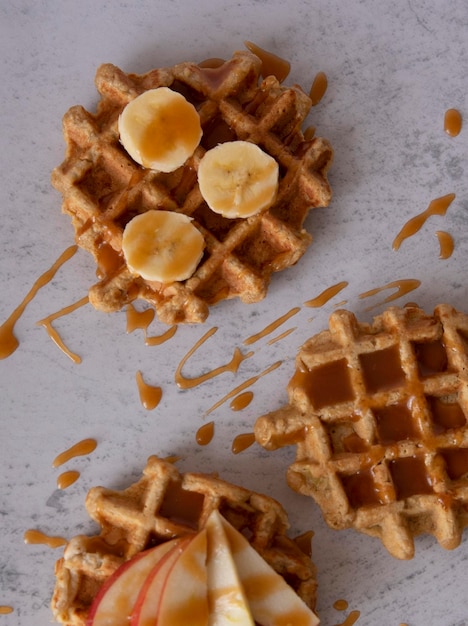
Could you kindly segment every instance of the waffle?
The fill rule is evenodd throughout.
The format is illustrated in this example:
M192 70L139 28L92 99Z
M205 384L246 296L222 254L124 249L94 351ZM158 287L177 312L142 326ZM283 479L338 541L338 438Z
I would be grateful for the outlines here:
M212 475L192 473L181 474L173 464L154 456L149 458L141 479L123 491L114 491L100 487L91 488L86 500L86 507L90 517L101 526L100 534L92 537L77 536L68 543L63 556L56 564L56 584L51 605L55 619L64 625L84 626L90 606L100 587L121 564L143 550L178 536L193 532L202 527L212 511L216 509L236 528L248 538L251 544L276 571L281 574L311 608L315 608L316 592L315 568L311 560L286 533L288 522L286 514L280 504L271 498L225 482Z
M301 127L310 110L312 100L297 86L283 87L273 75L261 80L261 60L248 51L239 51L219 67L202 67L194 63L181 63L170 68L156 69L142 75L127 74L109 63L98 67L95 83L101 97L94 115L80 106L73 106L63 117L63 131L67 149L64 162L52 172L52 184L63 196L62 210L71 217L77 244L93 254L97 264L99 282L90 288L89 297L95 308L108 312L119 310L134 299L144 299L154 306L160 320L166 323L196 323L206 320L210 306L222 300L237 297L249 304L265 297L272 274L297 263L312 239L302 226L310 208L328 206L331 194L326 174L333 158L329 141L316 137L305 141ZM195 105L200 115L203 132L201 143L191 158L173 173L166 174L142 168L131 159L119 142L117 120L127 103L146 90L166 86L181 93ZM220 142L238 139L258 144L279 162L280 178L277 199L267 211L246 219L227 219L213 213L202 199L197 182L197 167L204 153ZM161 209L180 212L190 216L205 238L205 253L195 273L187 280L165 284L147 281L129 271L122 254L122 235L125 225L136 215L151 209Z
M379 538L390 553L397 558L408 559L415 555L414 536L429 532L446 550L459 546L463 529L468 523L468 316L443 303L436 307L431 317L415 305L389 308L370 325L358 322L352 313L342 310L332 313L328 329L308 340L297 354L295 373L288 385L289 404L258 419L255 426L256 440L268 450L296 443L296 461L288 468L287 479L293 490L315 498L329 526L336 529L353 528Z

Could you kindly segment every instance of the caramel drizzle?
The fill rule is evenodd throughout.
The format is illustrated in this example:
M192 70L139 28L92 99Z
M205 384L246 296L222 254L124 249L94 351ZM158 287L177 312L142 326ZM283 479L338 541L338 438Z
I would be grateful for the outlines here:
M57 487L62 490L66 489L77 481L80 476L79 472L74 470L70 470L62 473L57 479Z
M253 355L253 351L243 355L237 346L234 351L232 359L228 363L203 374L197 377L191 378L187 378L182 374L182 370L188 360L202 344L206 342L211 336L217 332L218 328L213 327L203 335L181 360L177 368L175 375L175 381L179 388L184 389L192 388L216 376L228 371L233 373L237 373L239 367L242 362Z
M148 328L155 316L155 309L149 308L139 312L132 304L129 304L126 309L126 313L127 323L126 332L131 333L138 329L142 329L144 334L145 345L150 346L160 345L173 337L178 329L177 325L173 325L166 331L160 335L148 336Z
M148 410L152 410L158 406L162 397L162 389L158 386L154 386L150 385L144 381L141 371L137 371L136 376L136 380L139 393L140 400L143 407Z
M346 287L348 286L348 281L343 281L338 283L327 288L314 298L304 302L304 306L313 308L317 308L321 307Z
M82 456L87 455L94 451L97 446L96 440L91 438L87 438L82 440L63 452L58 455L54 460L52 464L55 468L60 466L72 459L78 456Z
M14 609L11 606L7 605L0 605L0 614L8 614L12 613Z
M261 331L255 334L244 340L244 345L250 345L256 342L267 335L270 334L285 322L298 313L302 309L299 307L294 307L294 308L267 326Z
M396 289L395 293L390 295L381 302L374 305L365 310L368 311L381 305L397 299L416 289L421 285L421 281L416 279L403 279L391 282L384 286L372 289L359 295L359 298L363 299L377 294L387 289Z
M454 248L454 242L452 237L449 232L443 231L436 231L436 236L438 237L440 249L439 258L444 260L449 258L453 254Z
M328 80L326 74L323 72L318 72L315 77L310 90L309 96L312 102L312 106L316 106L322 99L325 94L328 86Z
M74 255L79 247L72 245L63 252L51 267L38 278L34 283L32 287L20 304L0 327L0 359L8 358L19 346L19 342L14 334L14 327L28 305L40 289L51 281L60 267Z
M232 450L233 454L238 454L242 452L251 446L255 443L255 437L254 433L242 433L244 434L237 435L234 439L232 443Z
M281 84L289 74L291 65L288 61L272 53L261 48L255 44L249 41L243 41L248 50L257 56L262 62L261 73L264 78L270 75L274 75Z
M209 444L212 440L214 436L214 422L212 421L201 426L197 431L196 436L196 440L199 445L204 446Z
M446 133L452 137L458 136L461 131L462 125L462 117L460 112L456 109L451 108L446 111L444 117L444 129Z
M433 215L445 215L448 208L455 198L455 194L452 193L436 199L432 200L426 210L412 218L405 224L394 240L392 246L394 250L398 250L401 244L405 239L410 237L417 233L425 223L428 218Z
M257 375L252 377L239 385L228 393L210 408L205 414L206 416L216 410L220 406L246 389L257 382L259 379L278 368L282 363L282 361L278 361L273 364L266 369L262 372Z
M339 611L343 611L347 609L348 607L348 603L346 600L342 599L337 599L333 605L333 608Z
M230 408L234 411L239 411L244 409L250 404L252 400L254 395L252 391L245 391L237 396L232 400L230 404Z
M356 623L360 616L360 611L354 610L356 611L351 611L351 612L342 623L335 625L338 626L352 626Z
M38 530L31 529L24 532L24 542L27 544L42 544L46 545L51 548L56 548L64 545L68 542L65 538L58 536L49 536L45 534Z
M56 312L37 322L37 325L42 325L46 330L49 336L62 351L65 354L74 362L78 364L82 361L81 357L73 352L68 348L65 345L57 330L52 326L52 322L61 317L69 314L81 307L85 305L89 302L89 297L85 296L76 302L63 308Z
M268 341L268 345L272 345L286 337L297 329L297 327L293 327L285 331L278 336L273 338Z

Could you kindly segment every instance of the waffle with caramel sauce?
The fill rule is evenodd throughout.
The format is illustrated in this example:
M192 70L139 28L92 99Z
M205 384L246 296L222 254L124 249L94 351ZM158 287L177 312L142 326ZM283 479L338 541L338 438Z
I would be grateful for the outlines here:
M95 81L100 97L96 113L90 113L81 106L73 106L63 117L63 131L66 144L66 160L52 172L52 184L63 195L62 210L71 217L77 244L91 253L97 264L99 281L89 289L89 299L96 309L108 312L119 310L135 299L145 299L154 306L161 321L171 324L203 322L208 315L210 306L222 300L237 297L248 304L265 298L272 274L296 263L310 244L311 237L302 226L311 208L328 206L331 196L327 175L333 154L329 141L318 137L304 138L302 127L313 103L299 86L284 87L273 75L261 79L262 61L249 51L237 51L228 61L212 60L214 67L188 62L138 75L127 74L110 63L98 67ZM143 168L132 160L119 141L118 118L127 104L141 93L162 86L181 92L196 108L200 117L203 135L199 146L185 164L171 174ZM200 193L197 177L198 165L205 152L219 143L242 139L257 144L278 162L280 171L278 192L275 201L267 210L246 219L228 219L211 211ZM194 274L188 279L165 284L146 280L130 272L122 252L122 236L125 225L136 215L153 209L177 211L190 217L205 238L205 252Z
M120 565L140 552L173 538L196 532L203 527L211 512L217 509L232 526L242 533L270 566L284 578L311 609L316 607L316 568L299 540L290 539L286 533L289 526L286 513L280 504L272 498L226 482L213 475L194 473L180 473L174 463L152 456L148 460L141 479L120 492L96 486L90 490L86 499L86 507L90 516L100 527L100 534L95 536L76 536L66 545L63 557L56 562L56 583L51 604L54 617L59 623L72 626L84 626L93 600L101 587Z
M468 316L442 303L429 315L415 305L390 308L374 319L372 324L360 323L351 312L340 310L331 315L328 329L309 339L298 352L295 372L287 387L289 404L258 419L255 425L256 440L269 451L287 445L296 445L296 460L287 470L287 481L293 490L313 498L319 505L329 526L335 529L353 528L379 538L393 557L411 559L415 552L414 537L423 533L432 534L443 548L452 549L460 544L463 529L468 523Z

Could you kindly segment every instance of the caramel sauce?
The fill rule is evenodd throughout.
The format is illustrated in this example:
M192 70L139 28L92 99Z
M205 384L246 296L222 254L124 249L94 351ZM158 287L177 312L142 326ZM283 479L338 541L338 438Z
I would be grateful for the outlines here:
M300 307L295 307L289 311L285 314L277 319L267 326L261 331L251 336L244 340L244 345L250 345L256 342L267 335L273 332L281 325L295 315L301 310Z
M57 487L62 490L67 488L76 482L80 476L79 472L74 470L70 470L62 473L57 479Z
M322 291L319 295L314 298L304 302L304 306L316 308L321 307L325 304L338 293L342 290L347 286L348 286L348 282L342 281Z
M136 380L139 393L140 400L143 407L148 410L152 410L158 406L162 397L162 389L159 387L150 385L144 381L143 377L140 371L137 371L136 376Z
M13 607L6 605L0 605L0 614L4 614L3 615L12 613L14 609L13 608Z
M241 363L248 358L249 358L255 353L249 352L246 354L242 354L238 347L235 348L232 359L228 363L203 374L197 377L191 378L185 377L182 373L182 369L188 360L202 344L206 342L218 329L213 327L203 335L181 360L176 370L175 377L175 381L179 388L184 389L192 388L209 380L216 376L226 372L236 373Z
M382 302L372 306L368 310L397 299L416 289L421 285L421 281L416 279L402 279L400 280L393 281L384 286L372 289L359 295L360 300L361 299L376 295L385 290L390 289L396 289L395 293L385 298Z
M397 499L402 500L414 495L427 494L432 494L433 490L423 459L415 456L396 459L389 462L389 466L396 493Z
M257 56L262 62L261 74L264 78L270 75L274 75L281 84L289 74L291 65L288 61L276 55L261 48L255 44L249 41L245 41L244 44L248 50Z
M348 362L344 358L333 362L324 364L305 371L297 369L290 382L292 388L297 387L302 388L316 410L323 407L353 400L354 398L354 392L349 374Z
M430 408L433 421L434 433L439 434L448 430L465 427L467 420L460 405L456 402L445 401L439 397L429 396L425 398L428 402Z
M212 421L201 426L197 431L196 436L196 440L199 445L204 446L209 444L212 440L214 436L214 422Z
M61 453L54 459L53 463L53 467L59 467L73 458L80 456L88 455L96 449L97 443L95 439L87 438L89 439L84 439L74 445L65 451Z
M70 350L64 343L56 329L52 326L52 322L61 317L69 314L81 307L86 305L89 301L88 295L74 303L65 307L41 320L37 322L37 325L42 325L46 330L49 336L62 351L67 356L74 362L78 364L81 363L81 357Z
M288 336L293 332L295 331L297 327L293 327L285 331L278 336L269 340L267 343L269 344L267 345L272 345Z
M42 544L46 545L51 548L56 548L65 545L67 542L67 540L61 537L57 536L49 536L45 534L40 531L33 529L29 529L24 534L24 542L27 544Z
M309 96L312 102L312 106L316 106L322 99L327 89L328 85L328 80L326 74L322 72L316 74L309 93Z
M205 415L207 415L211 413L218 408L227 401L238 395L238 394L257 382L259 379L278 368L282 363L282 361L278 361L257 375L249 379L242 383L227 394L216 403L207 411Z
M460 112L456 109L451 108L446 111L444 117L444 129L446 133L452 137L458 136L461 131L462 127L462 117Z
M448 449L442 452L442 456L444 459L446 466L446 470L448 475L451 480L457 480L468 473L468 449L464 448L456 448L454 449Z
M78 248L76 245L72 245L64 251L50 268L37 279L28 293L20 304L0 327L0 359L8 358L19 346L19 342L14 334L14 327L28 305L40 289L50 282L60 267L72 257L76 252Z
M254 395L252 391L245 391L237 396L232 400L230 404L230 408L234 411L239 411L244 409L250 404L252 400Z
M442 216L446 214L448 208L455 198L455 194L451 193L431 201L427 209L423 212L410 219L403 227L394 240L392 246L394 250L398 250L401 244L405 239L410 237L417 233L425 223L428 218L434 215L438 215Z
M360 616L361 615L359 611L355 610L351 611L344 621L342 623L335 625L338 626L352 626L356 623Z
M305 142L306 141L310 141L314 138L316 130L315 126L308 126L304 131L303 133Z
M244 434L237 435L234 439L232 445L232 450L233 454L238 454L242 452L251 446L255 443L255 437L254 433L242 433Z
M450 258L453 253L454 249L454 241L452 236L448 232L444 231L436 231L436 236L438 237L440 249L439 258L443 260Z
M314 531L310 530L294 538L294 543L298 546L302 553L311 558L312 554L312 539L314 535Z
M401 366L399 351L397 346L390 346L390 347L374 352L360 354L359 359L362 369L363 376L366 388L370 394L404 385L406 379L405 374Z
M142 329L145 333L155 316L155 309L149 308L139 311L130 303L126 308L126 330L127 334L131 333L138 329Z
M101 242L96 249L96 262L97 266L96 270L96 274L99 279L102 279L108 276L114 275L124 262L123 255L114 250L111 245L106 242Z
M333 605L334 608L339 611L343 611L347 609L348 607L348 603L346 600L342 599L338 599Z
M377 505L384 504L385 500L375 483L371 469L358 470L355 474L347 475L341 475L340 477L342 484L352 508L359 508L370 505Z
M194 491L193 492L185 490L179 482L173 482L172 487L167 490L159 510L160 515L177 523L181 523L197 530L203 506L204 500L204 495Z
M125 539L122 539L113 544L111 544L106 541L100 536L89 537L83 538L85 545L84 549L90 553L111 554L122 558L128 551L129 545Z
M414 425L411 410L406 404L395 404L374 409L374 414L376 419L379 442L386 445L409 439L414 439L420 436Z
M420 377L425 378L446 371L448 366L448 359L445 344L440 340L414 344L414 349Z

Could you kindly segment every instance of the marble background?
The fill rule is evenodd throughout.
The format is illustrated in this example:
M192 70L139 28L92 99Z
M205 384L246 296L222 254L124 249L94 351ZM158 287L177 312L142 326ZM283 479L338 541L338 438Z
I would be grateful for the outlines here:
M336 149L330 179L335 193L330 208L312 212L306 223L315 241L297 266L273 278L268 297L258 304L223 303L214 309L205 326L182 327L168 345L146 348L140 331L127 335L125 312L105 316L87 305L54 323L67 345L83 359L75 365L35 322L85 296L96 275L92 259L80 250L33 299L15 326L20 348L0 363L1 477L0 502L0 605L12 606L14 612L0 616L0 626L28 626L51 623L49 603L54 582L53 567L62 550L24 543L24 531L33 528L67 538L94 529L84 510L84 497L93 484L121 488L137 478L150 454L181 456L181 469L218 472L227 479L273 495L289 510L292 534L314 528L314 560L319 570L319 610L324 626L342 623L352 611L359 611L358 626L461 626L468 623L466 600L467 540L454 552L445 552L432 537L417 538L415 559L403 563L390 557L377 540L349 531L328 530L314 502L290 492L283 477L295 451L289 448L270 455L253 446L238 456L230 451L235 435L251 431L256 417L286 403L286 384L293 372L295 352L306 339L326 326L328 316L342 301L363 320L383 310L387 290L371 298L360 298L361 293L407 277L422 281L418 290L394 302L416 301L429 311L441 301L466 310L468 287L468 128L454 139L443 131L445 110L457 107L467 119L468 55L467 44L468 6L464 0L413 0L390 2L373 0L187 1L11 0L0 5L1 134L0 322L5 321L39 277L73 241L72 226L60 210L60 196L50 187L50 171L63 159L61 116L74 103L93 109L98 101L93 81L97 65L109 61L130 72L143 72L155 67L216 56L227 57L247 39L292 61L290 81L308 87L319 70L327 73L328 91L309 119ZM294 327L289 337L270 345L267 337L253 345L254 355L242 363L237 374L225 373L189 391L178 390L173 375L182 357L211 326L219 330L187 363L185 374L192 377L206 370L207 359L215 366L225 364L242 341L294 307L302 310L275 333ZM234 413L227 402L209 416L215 421L215 438L206 448L196 444L195 435L207 410L233 388L280 359L283 365L253 385L254 399L246 409ZM425 210L431 200L449 193L457 194L445 217L433 217L395 252L391 241L409 218ZM59 470L51 466L56 455L86 436L96 438L99 447L90 455L75 459ZM162 386L162 402L150 412L141 405L134 377L139 369L150 384ZM342 280L349 285L319 310L303 307L302 303ZM449 231L455 240L454 254L447 260L440 260L436 230ZM59 473L70 468L81 472L80 480L64 491L55 487ZM349 602L343 613L332 606L340 598ZM150 331L157 335L165 328L154 321Z

